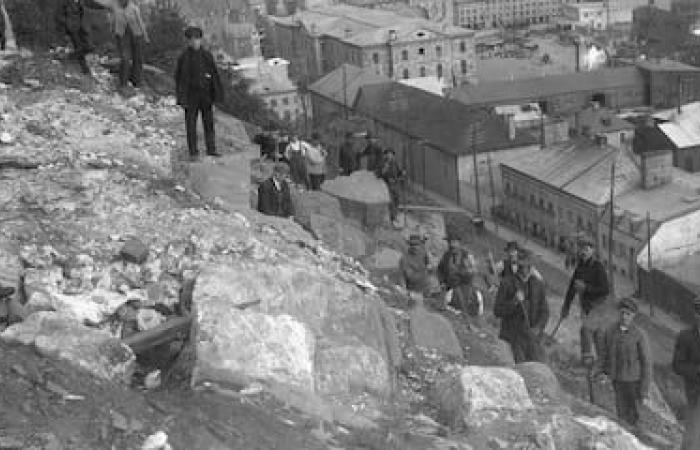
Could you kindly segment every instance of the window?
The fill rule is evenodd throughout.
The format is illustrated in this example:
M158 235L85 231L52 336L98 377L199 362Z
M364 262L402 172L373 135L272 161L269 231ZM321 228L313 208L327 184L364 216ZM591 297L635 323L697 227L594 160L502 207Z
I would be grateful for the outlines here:
M530 203L533 207L536 204L535 199L535 198L534 194L530 194L529 200L530 198Z
M277 100L275 99L271 99L270 102L270 106L274 108L275 107L277 107Z
M404 69L402 74L403 78L404 79L408 79L409 77L409 71L408 69Z
M379 64L379 54L377 53L373 53L372 56L372 60L374 64Z
M442 50L441 46L436 46L436 55L439 59L442 55Z
M419 70L420 72L420 77L425 77L426 75L426 71L425 67L421 66Z
M602 234L601 238L602 244L603 249L607 249L607 239L605 234Z
M438 78L442 78L443 74L443 68L442 64L438 64L436 68L436 73Z
M465 60L461 60L460 62L461 72L462 74L466 74L467 72L467 61Z
M284 120L289 121L291 120L291 112L289 110L285 110L284 113Z
M460 41L459 46L460 52L466 52L466 45L465 41Z
M282 100L282 104L286 106L289 105L289 99L286 97L285 96Z
M405 61L409 60L408 59L408 51L406 50L402 50L401 55L401 59Z
M567 211L567 217L569 222L572 223L573 223L573 215L572 211Z
M541 198L539 200L539 208L543 210L544 210L544 200L545 199Z
M418 55L424 55L425 53L425 52L424 48L420 47L419 49L418 47Z

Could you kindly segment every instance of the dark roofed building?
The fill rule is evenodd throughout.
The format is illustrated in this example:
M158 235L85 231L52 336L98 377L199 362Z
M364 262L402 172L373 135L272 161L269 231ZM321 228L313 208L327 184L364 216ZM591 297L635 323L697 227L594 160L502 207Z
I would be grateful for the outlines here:
M476 153L496 152L501 150L531 147L538 144L538 138L526 131L518 130L510 137L507 124L487 108L474 108L395 81L361 86L354 106L354 112L370 121L370 130L379 137L383 145L396 149L397 158L406 169L411 180L438 194L460 203L460 182L471 177L471 173L465 173L463 162L472 160L472 134L469 126L478 122Z
M638 62L636 66L642 75L648 92L647 100L649 105L656 107L674 107L680 102L681 104L700 100L700 68L676 61L665 59Z

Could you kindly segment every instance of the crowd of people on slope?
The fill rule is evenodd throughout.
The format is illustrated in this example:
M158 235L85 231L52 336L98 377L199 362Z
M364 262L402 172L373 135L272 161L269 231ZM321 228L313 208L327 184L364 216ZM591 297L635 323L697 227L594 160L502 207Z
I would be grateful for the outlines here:
M487 273L480 271L475 258L455 233L446 237L448 248L435 268L431 267L425 246L426 238L412 234L408 240L408 249L401 259L399 267L403 285L409 297L421 305L427 295L435 296L428 288L429 273L435 269L440 289L437 297L443 299L443 305L456 309L472 324L484 313L484 299L487 294L475 285L476 278L483 276L493 300L493 315L500 319L499 337L510 345L515 363L533 361L548 364L545 346L545 329L550 317L545 281L541 273L534 267L531 253L514 242L507 242L504 258L497 263L491 261ZM572 303L577 299L581 312L581 364L591 381L610 380L615 396L615 403L619 420L635 431L639 431L640 405L649 402L652 379L653 358L647 336L635 319L639 311L639 304L632 297L625 297L613 304L605 265L597 258L594 240L588 237L580 237L577 243L578 253L559 317L560 322L569 316ZM689 410L687 432L695 435L686 438L683 449L700 448L700 428L700 296L695 301L695 325L677 335L672 369L684 379ZM616 305L618 319L611 322L611 313Z
M274 133L260 133L252 141L260 146L262 159L275 161L273 175L264 183L259 186L258 197L258 211L270 215L292 215L291 198L289 183L293 184L298 190L320 190L328 170L330 153L326 145L322 143L319 133L313 132L308 140L302 140L297 134L279 136ZM338 150L339 175L348 176L364 167L386 183L390 197L389 208L390 218L393 224L397 219L400 200L401 184L405 177L405 173L399 166L392 148L382 148L369 132L365 136L366 145L362 151L356 150L353 134L348 131ZM285 207L269 209L268 205L284 203Z

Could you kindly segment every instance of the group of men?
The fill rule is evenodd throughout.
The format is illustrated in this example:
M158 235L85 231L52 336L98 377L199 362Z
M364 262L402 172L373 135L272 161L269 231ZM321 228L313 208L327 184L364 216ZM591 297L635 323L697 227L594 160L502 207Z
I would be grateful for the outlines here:
M646 335L634 320L639 308L634 299L625 297L617 303L618 320L611 324L608 280L604 265L596 258L593 239L583 238L578 241L578 258L560 314L560 320L566 320L575 297L580 303L582 320L581 333L581 358L589 377L596 380L606 377L612 381L618 415L621 421L634 428L639 424L639 404L649 397L652 374L652 360ZM505 247L505 257L497 263L490 262L490 276L483 275L495 297L492 313L500 320L499 337L510 345L515 363L531 361L548 363L544 343L545 331L550 315L544 278L533 265L532 253L510 241ZM476 317L483 313L483 294L474 284L478 271L474 256L462 245L458 236L448 235L449 247L437 266L437 277L449 304L459 310L467 317ZM429 267L423 239L416 235L410 237L408 250L401 260L400 269L406 288L412 298L422 299L427 290ZM697 327L680 335L673 367L686 377L689 395L696 399L700 391L700 333ZM697 305L698 324L700 325L700 300Z

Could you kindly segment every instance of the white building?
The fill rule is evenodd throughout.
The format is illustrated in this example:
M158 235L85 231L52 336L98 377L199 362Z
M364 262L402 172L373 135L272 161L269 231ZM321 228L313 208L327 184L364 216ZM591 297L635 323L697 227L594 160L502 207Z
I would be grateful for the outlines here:
M574 28L582 28L592 30L603 30L607 28L607 18L605 6L604 2L587 2L583 3L561 4L561 17L558 22L565 24L570 25Z

